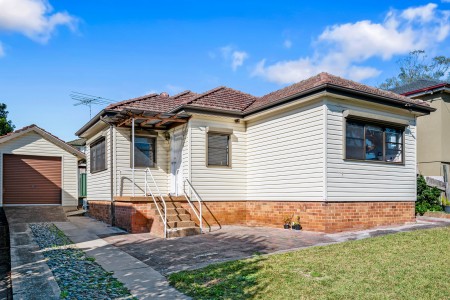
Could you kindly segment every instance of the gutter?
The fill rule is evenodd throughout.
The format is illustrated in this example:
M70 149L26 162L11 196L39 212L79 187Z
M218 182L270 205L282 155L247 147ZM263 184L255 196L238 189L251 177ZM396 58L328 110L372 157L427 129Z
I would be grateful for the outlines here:
M103 109L90 120L78 130L75 134L76 136L80 136L82 134L87 130L93 125L96 123L101 120L101 118L108 114L113 114L111 113L117 114L118 112L114 110L111 110Z
M436 111L436 109L430 106L426 106L417 104L412 102L396 99L394 99L387 97L362 92L351 89L345 88L338 86L330 85L326 85L328 86L332 89L339 91L348 92L359 95L382 100L385 102L389 102L390 103L399 105L400 107L404 106L406 107L413 108L417 111L422 112L426 112L428 113Z
M434 108L417 104L407 101L398 100L382 96L369 93L366 93L352 89L338 86L330 84L324 84L314 88L292 95L254 109L247 111L243 116L248 116L279 105L286 103L290 101L298 98L305 97L318 92L323 91L332 93L333 90L338 91L350 93L354 96L355 94L358 95L363 96L367 99L362 100L371 101L368 98L376 99L383 100L382 104L386 104L386 102L396 104L400 107L405 107L413 108L418 111L428 113L437 110Z
M401 95L408 96L416 94L420 94L419 93L428 91L440 88L445 88L443 89L450 87L450 84L446 83L442 83L437 85L424 88L412 91L406 92Z

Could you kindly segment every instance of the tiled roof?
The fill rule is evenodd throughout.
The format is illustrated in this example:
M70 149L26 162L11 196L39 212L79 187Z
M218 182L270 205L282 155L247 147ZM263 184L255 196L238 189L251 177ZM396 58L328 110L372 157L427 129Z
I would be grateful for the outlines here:
M71 145L54 135L40 127L34 124L32 124L22 128L6 134L1 136L0 137L0 144L4 139L11 138L15 138L15 136L19 136L29 131L34 130L49 137L52 140L63 147L70 152L74 153L75 154L80 157L84 158L86 156L85 155Z
M389 90L398 94L412 94L416 91L419 91L426 90L429 88L433 88L448 85L450 84L449 82L442 81L436 80L421 79Z
M306 92L320 86L327 85L336 86L374 95L375 96L380 96L424 106L429 106L427 103L420 100L414 100L389 91L382 90L336 76L326 73L320 73L320 74L284 88L273 92L261 97L246 109L246 112L252 111L257 109L303 92Z
M109 110L113 110L120 111L126 109L138 109L151 111L158 112L165 112L185 103L191 98L197 95L197 94L190 91L184 91L184 92L171 96L165 93L157 94L155 93L111 104L105 109Z
M257 97L253 96L249 94L226 87L222 86L211 90L190 99L186 104L192 107L204 107L230 111L235 111L242 112L249 106L257 100Z
M106 109L120 111L127 109L134 109L151 111L156 112L167 112L175 109L181 106L199 108L210 108L230 112L247 113L261 109L266 106L282 101L289 97L321 87L332 86L376 96L427 107L429 106L426 102L409 98L390 91L382 90L326 73L320 73L318 75L260 97L255 96L223 86L210 90L201 94L197 94L190 91L185 91L174 96L170 96L165 93L157 94L151 94L140 97L127 100L109 105Z

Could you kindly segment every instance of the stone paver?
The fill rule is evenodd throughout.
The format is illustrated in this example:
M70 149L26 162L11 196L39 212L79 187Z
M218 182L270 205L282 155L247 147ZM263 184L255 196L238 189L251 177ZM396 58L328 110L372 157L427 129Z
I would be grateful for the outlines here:
M185 296L169 285L165 277L144 263L98 237L98 235L105 235L126 234L122 230L108 226L101 222L96 221L87 217L70 217L68 222L53 222L61 230L75 243L77 247L85 251L88 256L95 258L97 263L104 269L110 272L114 272L113 276L123 283L129 289L133 296L139 299L189 299L189 297Z
M210 264L249 257L257 253L264 254L279 253L314 246L331 244L350 240L354 240L399 232L443 226L450 226L450 222L442 220L431 220L427 218L419 218L417 223L401 226L394 226L384 227L368 230L330 234L317 233L270 228L257 227L225 226L221 228L215 228L210 232L200 235L166 240L154 237L147 233L139 234L133 234L119 233L107 235L100 235L103 239L119 248L160 272L166 274L183 270L200 268Z

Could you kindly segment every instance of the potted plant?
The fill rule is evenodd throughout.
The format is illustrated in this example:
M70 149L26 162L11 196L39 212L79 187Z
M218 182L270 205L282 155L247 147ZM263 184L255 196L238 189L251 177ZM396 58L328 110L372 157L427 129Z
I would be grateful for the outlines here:
M297 216L296 221L297 222L293 222L292 225L292 229L297 230L301 230L300 220L300 216Z
M290 225L292 220L292 217L288 216L286 216L284 220L284 229L290 229Z
M446 213L450 213L450 200L446 197L445 196L442 198L442 202L443 208Z

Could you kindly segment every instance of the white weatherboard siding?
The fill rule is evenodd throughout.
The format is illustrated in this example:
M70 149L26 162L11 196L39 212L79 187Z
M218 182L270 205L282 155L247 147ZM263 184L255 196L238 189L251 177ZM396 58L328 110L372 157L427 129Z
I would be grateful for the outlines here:
M368 109L367 106L359 106L342 101L334 100L329 100L328 105L328 125L327 130L328 134L327 161L327 192L329 201L415 201L416 197L416 138L415 118L411 115L401 115L389 113L388 108L384 110ZM408 120L410 124L405 131L405 165L397 165L385 163L345 161L343 158L344 152L344 133L345 119L342 112L347 109L375 113L384 116L392 117L403 120Z
M3 154L35 155L38 156L49 156L62 157L62 206L76 206L78 203L78 158L72 154L66 151L45 139L40 135L34 132L30 132L1 144L0 145L0 170L3 170ZM0 190L3 190L3 178L0 179ZM2 203L2 199L0 197L0 207Z
M115 132L114 136L115 142L115 180L118 180L120 173L121 175L121 189L119 192L115 187L115 195L132 195L132 186L131 157L131 130L128 128L115 128ZM156 137L156 165L151 171L158 187L160 191L163 195L168 193L169 181L169 142L164 138L156 133L151 134L149 133L142 134L137 131L135 136L143 136ZM135 175L135 196L143 196L145 192L145 168L136 168ZM150 176L147 176L152 193L157 194L157 190ZM149 189L147 192L150 193Z
M233 118L230 118L195 115L190 120L190 153L191 164L190 168L191 176L191 181L196 190L204 201L225 200L223 201L246 200L246 138L245 125L242 123L235 123ZM209 167L206 165L207 155L206 147L207 127L211 127L217 129L232 129L231 140L231 167Z
M109 127L90 137L86 142L86 148L87 170L87 200L110 200L111 196L110 163L110 133L109 135L110 130ZM105 137L106 149L106 163L107 169L96 173L91 173L90 168L90 145L103 136Z
M247 200L297 201L323 201L324 173L323 165L324 161L324 138L323 134L324 130L323 103L316 103L248 123L247 128Z

